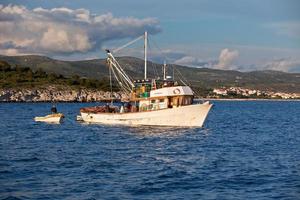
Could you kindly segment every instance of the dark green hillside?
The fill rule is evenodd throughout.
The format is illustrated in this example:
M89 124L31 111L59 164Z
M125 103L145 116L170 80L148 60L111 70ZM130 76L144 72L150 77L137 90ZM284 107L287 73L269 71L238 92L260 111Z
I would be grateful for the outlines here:
M105 64L105 60L100 60L78 61L62 61L53 59L43 56L30 55L28 56L0 56L0 60L7 61L11 66L30 67L34 71L41 69L48 73L53 73L60 74L66 77L70 77L74 75L78 75L82 77L86 77L90 78L99 79L103 78L104 74L108 74L108 70Z
M240 87L257 89L264 90L280 91L287 92L300 92L300 73L287 73L276 71L263 71L243 72L228 70L221 70L202 68L191 68L180 66L176 66L184 77L186 77L192 85L213 88L227 86L225 87L235 86Z
M47 73L40 68L34 71L28 67L20 67L18 66L14 67L10 66L10 64L5 61L0 61L0 88L33 88L46 87L49 85L55 85L61 87L65 87L67 86L76 89L82 88L99 89L106 91L110 91L109 81L106 79L97 80L99 79L91 79L81 78L77 75L72 75L74 76L66 78L64 76L53 73Z
M173 73L173 66L175 66L175 78L179 79L179 71L194 87L207 88L212 88L226 86L235 86L251 88L263 90L269 90L287 92L296 92L300 93L300 73L287 73L276 71L263 71L243 72L227 70L220 70L204 68L194 68L176 65L169 65L168 70L171 76ZM71 77L75 75L88 78L101 80L108 77L108 70L105 59L101 59L78 61L61 61L42 56L29 55L31 56L0 56L0 60L7 61L11 66L28 67L34 71L41 69L49 74L51 73L60 74L66 77ZM135 79L139 79L143 78L144 70L143 71L144 61L140 59L131 57L122 57L117 59L128 74ZM161 73L162 65L148 62L148 73L149 77L156 77L162 74Z

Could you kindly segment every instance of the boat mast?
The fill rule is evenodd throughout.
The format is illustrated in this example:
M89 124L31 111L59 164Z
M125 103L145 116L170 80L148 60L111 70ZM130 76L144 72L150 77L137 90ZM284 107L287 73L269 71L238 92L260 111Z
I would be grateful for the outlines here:
M164 61L163 70L163 80L166 80L166 61Z
M110 61L109 64L109 70L110 84L110 93L111 105L113 105L112 90L112 73L111 75L112 65Z
M147 31L145 31L144 36L144 63L145 61L144 66L144 78L146 81L147 77Z

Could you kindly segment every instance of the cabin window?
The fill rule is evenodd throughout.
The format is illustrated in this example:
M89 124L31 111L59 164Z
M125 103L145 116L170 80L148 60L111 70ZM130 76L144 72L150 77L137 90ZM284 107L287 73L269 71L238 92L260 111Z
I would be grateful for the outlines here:
M178 98L176 97L177 98L173 98L173 108L174 106L177 107L179 102L178 103Z
M183 105L184 104L184 100L183 102L184 98L185 97L179 97L179 106Z
M180 103L182 105L190 105L192 102L192 98L189 96L185 96L187 97L183 97Z
M164 102L164 99L160 99L159 101L160 103Z
M151 100L152 105L154 102L155 104L155 100Z

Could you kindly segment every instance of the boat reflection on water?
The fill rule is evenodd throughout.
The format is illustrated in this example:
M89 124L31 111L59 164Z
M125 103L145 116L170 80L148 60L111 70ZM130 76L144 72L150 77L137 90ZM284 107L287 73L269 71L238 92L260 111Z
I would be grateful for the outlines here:
M180 137L185 135L202 134L205 136L211 135L209 134L211 133L210 129L200 128L183 127L157 126L110 126L112 128L121 129L121 131L125 133L133 136L142 137L150 137L169 138ZM102 125L104 126L108 126L110 125Z
M99 132L105 132L106 134L110 134L121 133L124 135L130 135L143 138L155 137L162 138L171 138L180 137L186 135L195 135L199 134L205 136L205 137L211 135L212 131L211 130L207 128L191 127L185 127L159 126L137 125L126 126L124 125L117 125L98 123L92 123L81 121L77 121L77 123L79 123L84 126L91 128L95 133Z
M133 135L144 137L178 137L187 134L195 134L200 132L198 131L202 129L200 128L180 127L160 126L130 126L132 127L128 127L128 132Z

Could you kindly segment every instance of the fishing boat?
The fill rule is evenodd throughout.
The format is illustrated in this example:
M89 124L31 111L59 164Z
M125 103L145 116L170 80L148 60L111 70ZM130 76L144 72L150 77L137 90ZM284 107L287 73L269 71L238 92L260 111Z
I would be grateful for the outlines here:
M163 65L163 78L151 79L147 77L147 31L146 33L133 41L135 41L140 38L144 38L144 79L140 80L134 80L126 74L124 70L113 55L113 53L117 52L120 48L113 51L107 50L107 61L110 73L110 75L113 74L119 85L128 95L129 99L123 99L124 103L121 107L109 105L81 108L80 111L81 117L84 122L123 125L140 125L163 126L192 127L202 127L207 116L212 106L208 101L200 103L194 103L194 91L186 84L180 85L171 77L166 75L166 64ZM123 48L133 43L129 41L129 43L121 47Z
M62 119L63 117L64 119L64 115L61 113L53 113L55 114L51 114L41 117L35 117L34 120L38 122L43 122L56 123L60 123Z

